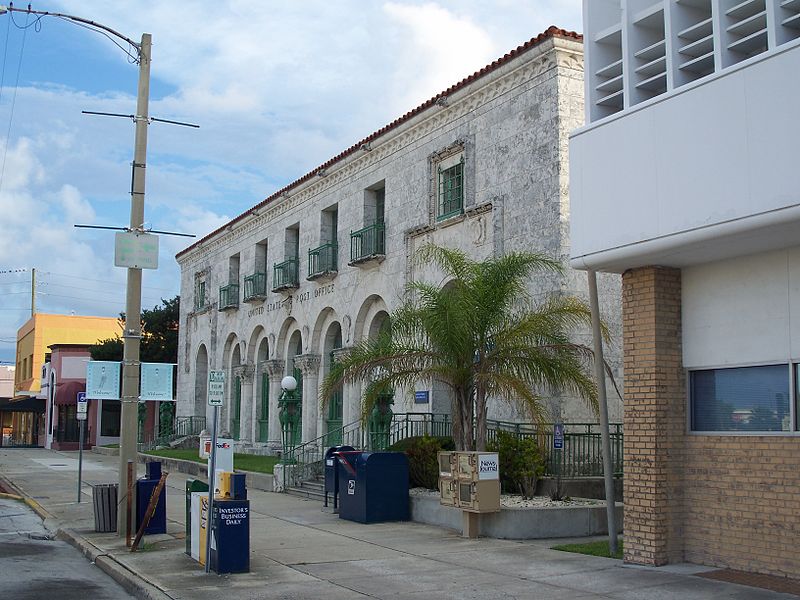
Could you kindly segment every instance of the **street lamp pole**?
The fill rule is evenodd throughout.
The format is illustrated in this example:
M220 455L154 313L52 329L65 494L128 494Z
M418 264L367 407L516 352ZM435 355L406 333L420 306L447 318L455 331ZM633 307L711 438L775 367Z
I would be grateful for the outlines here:
M140 363L142 269L128 267L127 280L122 378L119 471L119 497L128 489L128 462L136 465ZM40 18L47 16L60 18L110 34L124 41L138 52L139 72L136 112L134 116L135 126L135 141L131 188L130 231L143 232L144 213L145 177L149 99L152 34L143 33L139 44L107 26L75 15L31 9L0 5L0 14L18 12L36 15ZM117 533L124 538L128 535L127 511L117 509ZM131 486L130 506L135 510L135 486Z
M128 461L137 462L137 413L139 397L140 361L142 268L127 268L127 281L122 379L119 468L119 491L128 489ZM132 231L141 231L144 221L144 208L147 136L151 54L151 34L143 33L139 50L139 73L135 122L135 141L132 171L130 220L129 226ZM120 536L127 536L127 511L117 510L117 530ZM135 511L135 486L131 486L133 496L127 500Z

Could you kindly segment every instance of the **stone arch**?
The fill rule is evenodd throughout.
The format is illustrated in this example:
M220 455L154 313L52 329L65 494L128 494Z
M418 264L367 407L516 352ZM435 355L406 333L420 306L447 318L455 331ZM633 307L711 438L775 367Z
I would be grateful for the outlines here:
M379 310L370 316L372 317L368 322L368 326L366 330L366 334L368 338L373 339L388 328L390 324L390 318L389 313L385 310Z
M274 350L274 355L276 359L283 359L287 358L287 345L290 335L295 331L299 331L299 327L297 321L292 317L287 317L281 326Z
M311 352L321 354L324 352L324 340L323 336L332 323L337 322L337 315L333 308L329 307L325 307L319 314L314 325L312 332L312 337L310 345Z
M197 350L195 358L194 379L194 395L193 416L203 416L206 414L207 400L207 387L209 363L208 351L205 344L200 344Z
M261 325L257 325L252 332L249 338L246 348L247 349L246 356L246 360L247 364L253 364L256 360L256 354L259 348L262 339L266 337L266 333L264 327Z
M356 320L354 326L354 331L353 342L358 343L363 337L369 333L369 325L372 321L377 313L381 311L388 313L388 309L385 302L381 296L374 294L366 298L357 312Z

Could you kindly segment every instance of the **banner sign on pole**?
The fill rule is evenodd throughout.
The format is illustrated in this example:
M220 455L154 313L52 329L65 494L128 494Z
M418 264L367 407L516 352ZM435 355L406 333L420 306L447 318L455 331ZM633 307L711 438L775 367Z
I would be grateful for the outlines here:
M120 385L121 363L112 361L89 361L87 364L86 387L86 399L120 400Z
M217 371L209 371L208 375L207 398L209 406L223 406L225 387L225 371L219 370Z
M140 400L165 401L173 401L173 363L143 363L140 364L141 373Z

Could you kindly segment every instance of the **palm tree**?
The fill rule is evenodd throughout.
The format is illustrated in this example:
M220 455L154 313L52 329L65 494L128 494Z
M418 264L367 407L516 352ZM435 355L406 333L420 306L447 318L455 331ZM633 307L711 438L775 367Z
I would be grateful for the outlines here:
M348 356L336 365L322 383L320 394L323 404L340 382L368 381L362 403L362 415L367 416L381 393L396 387L411 387L418 381L439 380L452 390L451 409L455 447L461 450L485 450L487 427L487 402L489 398L502 398L520 405L535 423L544 424L549 418L542 397L543 392L571 392L584 399L597 411L596 388L588 369L593 353L589 347L571 342L570 335L576 327L591 324L590 309L577 298L555 294L534 305L526 289L526 280L537 271L560 275L562 268L559 263L542 255L529 253L514 253L481 261L473 261L460 251L430 244L420 248L415 257L420 263L437 267L445 274L444 286L415 280L408 287L408 299L391 316L390 326L383 334L356 344Z

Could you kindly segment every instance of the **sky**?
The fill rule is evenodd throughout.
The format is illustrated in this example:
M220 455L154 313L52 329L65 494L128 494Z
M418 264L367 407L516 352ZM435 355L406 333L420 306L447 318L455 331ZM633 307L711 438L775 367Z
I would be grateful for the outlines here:
M581 32L581 0L234 0L77 2L51 0L33 4L32 9L70 14L101 23L138 42L143 32L152 33L150 116L197 124L198 129L153 122L148 132L145 226L157 230L205 235L381 127L553 25ZM36 269L36 312L117 317L125 305L125 269L114 266L114 231L74 228L75 224L125 227L129 224L134 125L128 118L83 115L81 111L135 113L138 66L105 36L51 16L37 21L23 12L0 15L0 363L14 363L16 332L31 315L32 269ZM194 241L185 237L160 236L159 269L143 271L142 308L152 308L179 293L180 279L175 254Z

